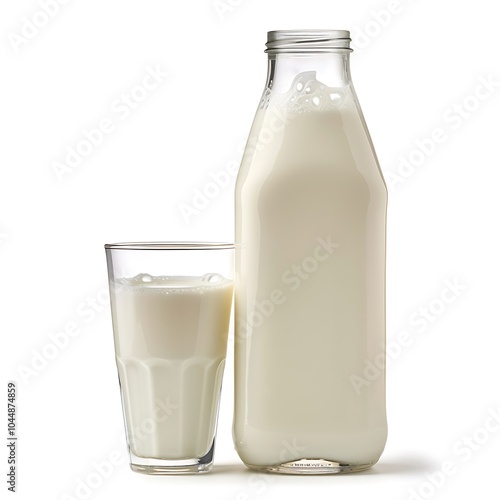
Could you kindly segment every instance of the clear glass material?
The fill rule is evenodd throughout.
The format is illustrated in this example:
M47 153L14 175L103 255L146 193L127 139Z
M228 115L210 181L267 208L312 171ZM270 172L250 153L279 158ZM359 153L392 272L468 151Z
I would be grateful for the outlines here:
M225 361L233 291L234 244L180 243L125 243L105 245L107 261L116 359L131 466L132 470L149 474L170 474L207 472L212 468L220 394Z
M235 200L236 232L235 311L235 408L233 434L238 455L248 467L258 470L296 474L323 474L362 471L377 462L384 448L387 434L385 399L385 249L387 190L351 80L349 64L349 32L338 30L269 32L267 47L269 60L266 86L254 120L237 179Z

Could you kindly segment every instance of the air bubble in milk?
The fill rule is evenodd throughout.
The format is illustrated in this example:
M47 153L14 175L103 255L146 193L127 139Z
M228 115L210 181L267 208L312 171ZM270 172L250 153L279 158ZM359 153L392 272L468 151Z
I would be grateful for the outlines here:
M270 89L267 89L261 102L261 108L272 107L287 113L302 113L324 111L338 110L343 101L343 88L330 87L318 80L316 71L308 71L297 74L294 79L289 90L283 94L271 93Z
M201 281L203 282L216 283L220 283L226 280L225 279L222 275L221 275L217 273L208 273L201 277Z
M140 273L133 277L116 279L113 283L115 293L128 291L132 291L136 293L160 293L164 294L175 293L183 293L193 290L197 293L203 293L207 288L214 288L227 285L230 281L220 274L216 273L207 273L201 276L199 275L192 276L160 275L158 276L145 273Z

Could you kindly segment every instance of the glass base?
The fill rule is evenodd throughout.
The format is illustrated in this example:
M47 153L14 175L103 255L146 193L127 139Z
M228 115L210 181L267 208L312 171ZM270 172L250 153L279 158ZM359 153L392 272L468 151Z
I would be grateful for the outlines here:
M170 460L166 459L146 458L137 456L130 450L130 467L133 471L150 475L194 474L201 473L205 473L210 471L213 465L214 448L215 442L213 442L211 448L207 454L201 458Z
M289 462L273 465L259 466L246 464L250 469L262 472L266 472L288 474L337 474L359 472L366 470L373 466L376 462L365 464L343 464L338 462L322 459L309 459L305 458Z

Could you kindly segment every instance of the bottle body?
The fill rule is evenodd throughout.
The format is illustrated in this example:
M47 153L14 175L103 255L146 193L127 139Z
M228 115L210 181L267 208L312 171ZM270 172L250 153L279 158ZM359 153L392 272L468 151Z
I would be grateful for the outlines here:
M235 393L234 442L240 457L247 466L263 470L297 473L339 472L365 469L377 461L384 448L387 432L385 409L385 373L382 365L372 380L362 381L367 361L381 365L385 350L385 239L387 192L350 79L345 73L345 54L336 52L318 65L337 66L333 73L311 69L315 56L307 63L307 54L296 64L293 55L277 56L272 74L255 118L238 176L236 188Z

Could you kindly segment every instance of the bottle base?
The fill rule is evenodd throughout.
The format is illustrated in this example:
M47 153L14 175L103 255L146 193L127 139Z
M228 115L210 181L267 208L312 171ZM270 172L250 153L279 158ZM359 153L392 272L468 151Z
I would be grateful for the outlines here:
M374 462L366 464L345 464L333 461L322 459L312 459L304 458L293 461L280 464L263 466L246 464L250 469L261 472L265 472L287 474L307 474L311 475L316 474L339 474L359 472L369 469L376 463Z

